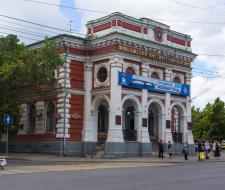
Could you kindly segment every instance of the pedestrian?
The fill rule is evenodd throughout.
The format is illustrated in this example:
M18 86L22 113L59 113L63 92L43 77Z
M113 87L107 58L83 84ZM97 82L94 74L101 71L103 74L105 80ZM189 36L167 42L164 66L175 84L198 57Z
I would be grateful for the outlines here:
M188 150L189 146L187 140L184 145L184 147L183 151L185 160L188 160Z
M172 148L171 141L168 141L168 149L169 159L173 158L172 157Z
M164 149L163 144L161 139L159 142L159 158L162 158L163 160L163 155Z
M200 155L203 151L202 150L202 144L200 140L198 143L198 154L199 152L198 157L199 162L201 159Z
M215 152L215 158L217 158L217 160L220 156L220 147L218 143L216 143Z
M208 141L205 141L205 147L206 155L206 159L209 159L210 145Z
M216 143L215 140L212 146L213 154L215 155L213 155L216 159L215 153L216 155Z

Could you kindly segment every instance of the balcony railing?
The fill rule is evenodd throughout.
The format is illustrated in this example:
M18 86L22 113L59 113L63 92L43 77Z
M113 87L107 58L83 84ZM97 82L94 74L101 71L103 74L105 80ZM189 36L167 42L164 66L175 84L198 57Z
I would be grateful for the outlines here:
M183 134L179 132L172 132L173 141L176 142L182 142Z
M123 136L125 141L136 141L137 139L137 131L135 130L123 130Z

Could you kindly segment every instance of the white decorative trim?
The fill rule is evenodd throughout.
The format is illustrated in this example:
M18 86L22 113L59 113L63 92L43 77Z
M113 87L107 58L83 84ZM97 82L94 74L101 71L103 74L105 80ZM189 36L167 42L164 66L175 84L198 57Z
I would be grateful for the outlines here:
M181 108L181 111L183 115L181 116L186 117L187 116L187 112L185 107L182 103L178 102L173 102L170 107L170 113L171 111L174 106L179 106L177 107Z
M138 110L136 111L141 112L142 111L142 107L139 99L135 96L131 94L129 95L124 96L121 102L121 109L122 109L124 104L126 101L127 100L133 100L137 106L137 108Z
M147 104L148 108L149 108L152 103L157 103L155 104L159 105L160 109L159 111L161 114L165 114L165 107L161 101L162 100L156 99L150 99Z
M109 86L110 84L110 65L107 61L106 63L95 64L94 67L94 87L96 87ZM104 82L100 82L98 79L97 75L99 70L101 67L105 67L107 70L107 77L105 81Z
M139 65L134 64L126 62L125 60L123 63L123 72L127 72L125 71L129 68L132 68L134 70L135 74L135 75L139 75L140 69L139 70Z

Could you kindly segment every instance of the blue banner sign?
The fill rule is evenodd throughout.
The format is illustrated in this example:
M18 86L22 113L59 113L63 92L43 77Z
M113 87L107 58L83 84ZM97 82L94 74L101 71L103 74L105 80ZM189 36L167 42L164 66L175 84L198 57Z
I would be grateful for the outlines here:
M175 94L185 96L190 96L190 86L188 85L172 82L164 80L162 80L151 78L146 77L138 75L131 75L133 74L119 72L119 85L128 87L132 87L142 89L147 89L152 91L167 92L173 94Z

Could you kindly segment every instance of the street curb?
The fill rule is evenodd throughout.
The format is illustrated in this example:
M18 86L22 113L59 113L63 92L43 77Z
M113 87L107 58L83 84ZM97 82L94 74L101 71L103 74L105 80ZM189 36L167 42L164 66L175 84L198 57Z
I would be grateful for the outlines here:
M139 160L118 160L114 159L96 160L35 160L19 158L9 158L8 160L19 162L33 162L38 163L36 162L45 163L81 163L157 163L174 164L191 163L208 163L212 162L213 163L217 162L222 163L220 162L225 162L225 160L206 160L200 161L196 160L182 161L173 161L165 160L161 161L153 160L146 161L142 160L138 161Z

